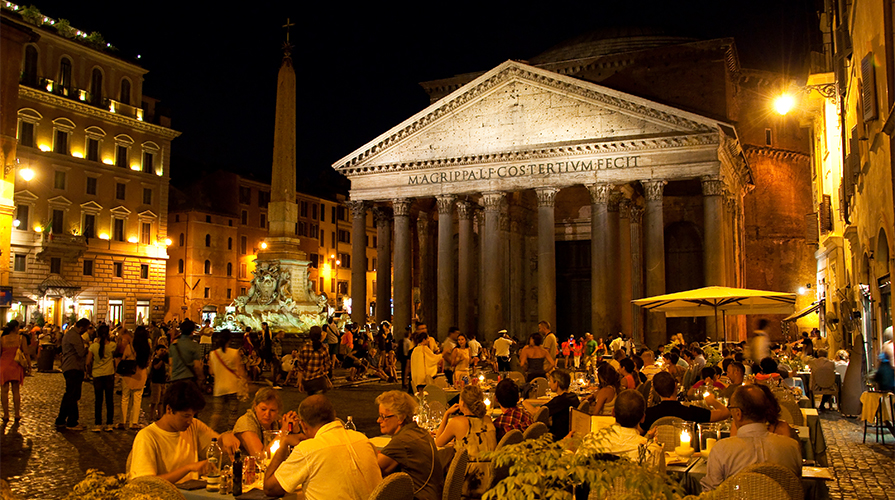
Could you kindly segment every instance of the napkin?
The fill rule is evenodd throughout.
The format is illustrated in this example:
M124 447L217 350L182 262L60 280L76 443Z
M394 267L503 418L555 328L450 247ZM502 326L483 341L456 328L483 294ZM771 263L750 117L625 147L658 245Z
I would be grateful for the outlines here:
M689 458L681 457L676 454L672 452L665 452L665 459L666 465L685 465L689 462Z

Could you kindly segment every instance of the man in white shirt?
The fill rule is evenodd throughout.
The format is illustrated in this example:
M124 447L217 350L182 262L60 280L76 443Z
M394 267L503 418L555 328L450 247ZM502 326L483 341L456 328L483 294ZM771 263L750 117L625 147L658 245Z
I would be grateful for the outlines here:
M651 442L645 437L641 436L637 426L644 421L645 416L646 402L643 396L636 390L624 390L617 396L613 413L617 422L611 426L608 431L599 431L589 434L585 437L579 450L584 449L617 455L644 466L653 473L665 473L664 447L655 442ZM646 452L642 463L640 463L640 446L646 446Z
M327 499L366 500L382 479L375 448L363 434L345 428L340 420L336 419L335 412L329 400L324 395L313 395L302 401L299 407L301 434L286 436L286 443L296 448L288 455L288 446L281 446L275 454L265 472L264 491L265 495L278 497L300 490L306 500Z
M609 355L614 355L616 351L623 349L624 345L624 340L620 334L610 342L609 347L610 351Z
M411 381L411 386L414 391L420 390L424 386L432 382L440 367L443 363L443 357L435 353L430 349L428 341L428 333L424 330L418 330L415 340L416 345L412 351L410 363Z
M647 377L647 380L652 380L653 376L657 373L661 371L661 368L656 365L654 355L652 351L646 349L641 355L644 365L640 371L643 375Z
M218 438L222 449L231 456L240 444L237 438L230 432L219 434L202 422L193 417L205 407L204 395L190 381L179 381L171 384L167 389L164 396L165 414L157 421L138 432L127 460L126 468L128 479L146 476L157 476L174 484L188 480L197 479L208 470L208 460L198 460L198 451L208 446L213 438Z
M453 384L453 371L451 363L452 351L457 345L457 340L460 334L459 328L453 326L448 329L448 335L443 342L441 346L445 377L450 384Z
M509 337L507 330L501 330L497 333L501 336L492 343L495 351L495 356L497 364L497 371L503 372L510 371L511 356L510 351L511 348L514 343Z
M714 446L708 459L706 476L701 480L704 492L716 489L725 479L734 475L749 465L765 462L776 463L792 471L797 477L801 477L802 459L799 443L794 439L769 432L766 416L772 395L767 387L761 384L741 386L734 393L730 400L729 406L737 435L719 440Z
M470 370L471 374L475 375L476 368L481 361L487 359L486 353L482 348L481 343L471 334L467 334L468 344L470 355Z
M543 338L542 347L544 349L550 354L551 358L555 360L558 348L556 336L552 331L550 323L545 320L541 320L538 325L538 330L541 334Z

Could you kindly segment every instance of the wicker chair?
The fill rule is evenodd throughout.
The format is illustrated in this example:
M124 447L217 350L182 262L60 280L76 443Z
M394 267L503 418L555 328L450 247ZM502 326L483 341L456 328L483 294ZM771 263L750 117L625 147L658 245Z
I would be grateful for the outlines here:
M461 496L463 484L465 480L468 457L468 450L463 450L462 452L455 454L445 478L445 485L443 493L442 500L459 500Z
M432 384L443 389L449 388L449 384L446 378L444 377L439 376L434 379Z
M508 445L517 444L523 441L523 433L517 429L513 429L505 434L495 447L495 451L499 450Z
M541 397L546 395L548 388L548 380L544 377L537 377L531 380L531 385L534 389L529 397Z
M789 497L789 493L773 479L765 474L754 472L743 472L741 471L720 484L716 491L712 492L711 498L714 500L731 500L744 498L753 499L760 499L764 498L777 499L784 499Z
M763 474L769 477L775 481L786 490L791 500L802 500L804 497L804 493L801 479L788 469L780 465L768 462L764 462L748 466L739 472L751 472Z
M658 428L656 436L659 443L663 445L664 451L669 452L674 451L675 447L676 431L674 426L676 423L683 422L683 420L677 417L663 417L656 420L649 429Z
M585 399L581 401L578 407L578 410L589 414L592 406L591 402Z
M545 433L550 432L548 426L542 422L533 422L523 433L523 440L534 439L538 438Z
M549 425L550 417L549 409L545 406L541 406L535 413L532 418L532 422L541 422L545 424Z
M790 401L778 400L781 408L781 419L794 426L801 426L805 425L804 420L804 416L796 403Z
M437 400L431 400L428 402L429 408L429 414L435 416L440 419L442 418L446 410L445 405L441 401Z
M183 500L184 496L172 483L157 476L142 476L131 480L119 491L119 498L126 500L137 498L150 498L162 500Z
M515 381L520 387L525 384L525 377L523 373L516 371L512 371L507 373L507 377Z
M413 500L413 485L411 477L407 474L402 472L398 472L387 475L371 493L368 500Z
M433 384L429 384L425 386L424 391L429 394L426 396L427 400L432 401L437 401L441 403L447 408L447 397L443 389Z

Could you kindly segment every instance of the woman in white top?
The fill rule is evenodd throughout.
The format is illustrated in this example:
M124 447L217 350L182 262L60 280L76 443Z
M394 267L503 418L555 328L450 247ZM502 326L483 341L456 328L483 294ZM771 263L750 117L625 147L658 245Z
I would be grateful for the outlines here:
M98 432L103 429L102 424L102 412L104 397L107 416L105 430L111 432L114 413L114 378L116 364L114 360L114 355L116 348L116 344L110 340L109 329L108 325L103 324L96 329L96 340L89 346L85 364L90 369L93 380L95 399L95 425L92 430Z
M226 423L228 430L235 424L238 414L238 394L240 387L246 377L245 368L238 350L227 347L231 338L231 333L227 328L218 333L214 341L215 350L209 354L209 367L214 379L214 394L213 413L209 424L212 429L217 429L225 403L229 411Z

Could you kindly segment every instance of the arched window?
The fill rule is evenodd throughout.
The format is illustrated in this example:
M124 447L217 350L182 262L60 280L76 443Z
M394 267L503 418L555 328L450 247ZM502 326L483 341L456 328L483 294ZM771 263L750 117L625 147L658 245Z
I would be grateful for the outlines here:
M181 259L178 262L178 272L182 274L183 272L184 274L184 261L185 260Z
M38 53L36 47L32 45L28 45L25 49L25 55L23 63L22 79L24 84L31 86L36 86L38 82Z
M205 241L205 245L206 247L210 247L211 245L211 238L210 234L206 234Z
M120 86L120 92L119 101L124 104L130 105L131 101L131 85L130 81L126 79L122 79Z
M61 58L58 82L59 92L66 96L70 94L72 85L72 62L66 57Z
M233 241L232 238L228 238L228 250L232 250L232 245Z
M185 242L185 238L183 233L180 233L179 238L179 246L182 247L183 247Z
M211 264L210 260L205 260L204 265L204 270L205 274L211 274Z
M226 269L227 275L228 277L232 276L232 263L227 263L227 267Z
M103 86L103 76L102 71L98 68L94 68L92 71L90 93L90 103L94 105L101 105L103 96L102 88Z

